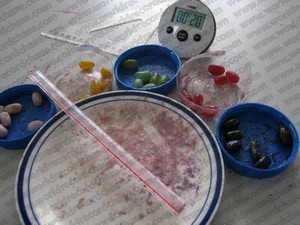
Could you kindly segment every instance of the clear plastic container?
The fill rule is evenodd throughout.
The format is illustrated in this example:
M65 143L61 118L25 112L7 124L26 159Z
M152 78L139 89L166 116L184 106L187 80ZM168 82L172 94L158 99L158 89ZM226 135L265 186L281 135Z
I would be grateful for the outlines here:
M192 58L183 64L177 77L177 88L180 101L185 105L191 109L207 122L210 127L214 130L216 120L225 109L238 103L245 101L251 82L251 64L247 59L234 53L222 51L216 51L199 55ZM234 71L239 77L239 81L236 83L232 83L228 82L222 85L216 84L215 79L217 76L211 74L208 70L208 65L219 65L225 67L224 77L227 71ZM203 95L203 104L196 104L192 99L198 94Z
M49 80L56 85L56 87L62 91L69 99L75 102L86 98L92 95L108 91L110 90L112 82L112 63L110 59L99 49L95 47L88 45L81 45L70 49L64 54L68 57L56 57L52 59L50 65L45 69L44 73ZM88 70L82 70L78 64L82 61L92 61L95 65L92 69ZM101 68L105 68L109 70L111 74L111 78L107 80L100 72ZM94 83L94 87L90 87L93 85L92 82Z

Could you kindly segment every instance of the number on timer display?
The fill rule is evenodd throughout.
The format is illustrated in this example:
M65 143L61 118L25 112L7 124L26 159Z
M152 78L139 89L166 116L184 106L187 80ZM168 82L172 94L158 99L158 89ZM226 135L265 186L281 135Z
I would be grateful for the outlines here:
M202 30L206 16L206 15L201 13L195 12L188 10L183 9L176 7L175 12L173 16L172 22L174 22L185 25L198 28L198 29Z

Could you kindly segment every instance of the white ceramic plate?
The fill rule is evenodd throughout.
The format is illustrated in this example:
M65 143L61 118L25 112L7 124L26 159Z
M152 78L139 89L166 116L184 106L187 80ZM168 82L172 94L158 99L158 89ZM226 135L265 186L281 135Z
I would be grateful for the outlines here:
M224 168L221 153L213 135L199 117L183 105L169 98L152 93L135 91L116 91L92 97L77 104L80 108L123 147L186 202L186 206L181 213L176 214L160 201L134 176L123 167L116 163L104 149L63 112L58 113L46 124L39 131L28 146L20 163L16 184L17 206L21 220L25 224L96 224L100 225L109 224L127 225L132 224L152 225L157 224L169 225L198 224L209 224L217 209L222 195L224 180Z

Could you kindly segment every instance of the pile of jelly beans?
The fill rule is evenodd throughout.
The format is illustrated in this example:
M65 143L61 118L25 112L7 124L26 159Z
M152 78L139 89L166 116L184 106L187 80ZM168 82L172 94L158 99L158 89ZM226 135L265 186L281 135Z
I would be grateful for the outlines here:
M245 135L239 130L240 120L234 117L226 120L222 125L222 131L224 132L224 136L223 145L228 153L232 154L238 151L243 148L241 140ZM253 139L254 140L250 140L249 146L249 150L251 157L253 161L253 167L260 169L268 169L272 163L270 155L265 151L261 147L258 141ZM285 127L280 127L278 131L277 138L278 136L278 142L284 146L289 147L293 147L293 140L291 132Z
M151 88L162 85L163 84L170 80L170 78L166 75L161 75L155 72L147 71L138 71L134 73L134 76L135 78L133 82L133 86L137 88ZM126 59L122 64L123 68L127 70L134 69L132 70L137 70L138 68L138 64L137 60L133 59Z
M226 84L236 84L240 81L240 77L234 72L230 70L226 71L224 67L220 65L213 64L209 64L207 69L209 73L210 74L214 76L214 83L219 86L222 86ZM182 90L181 93L186 99L190 101L199 106L200 106L204 107L201 113L202 115L211 117L216 115L218 111L218 107L212 104L205 104L203 105L204 100L204 96L202 94L198 93L193 96L190 95L187 90Z
M109 86L111 82L112 77L112 73L111 72L108 68L103 67L100 69L101 77L102 75L102 80L92 80L90 84L90 95L95 95L104 92ZM94 69L95 63L91 61L82 61L79 63L79 67L80 67L82 71L90 71Z
M208 72L214 76L215 76L214 81L216 85L223 85L227 83L235 84L239 82L240 78L236 73L230 70L226 71L226 73L225 74L225 69L223 66L214 64L210 64L208 67Z

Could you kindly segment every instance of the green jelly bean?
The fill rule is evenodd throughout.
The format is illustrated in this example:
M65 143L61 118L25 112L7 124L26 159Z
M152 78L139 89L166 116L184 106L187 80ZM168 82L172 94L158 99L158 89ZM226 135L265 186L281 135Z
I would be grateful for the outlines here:
M152 75L152 73L148 71L139 71L134 74L134 75L136 79L140 79L144 82L149 82L150 79Z
M138 67L138 63L137 60L133 59L128 59L124 61L123 61L122 65L124 69L134 69Z
M167 76L165 75L164 75L162 76L161 76L158 82L158 85L161 85L165 83L171 79Z
M149 83L153 83L157 85L160 78L160 75L157 73L153 73L150 78Z
M134 87L138 88L142 88L144 86L144 82L140 79L138 79L138 78L134 80Z
M151 88L156 87L156 84L152 83L149 83L145 85L144 84L143 88Z

